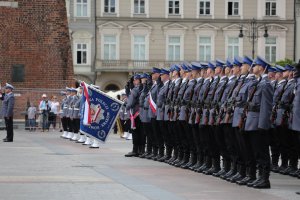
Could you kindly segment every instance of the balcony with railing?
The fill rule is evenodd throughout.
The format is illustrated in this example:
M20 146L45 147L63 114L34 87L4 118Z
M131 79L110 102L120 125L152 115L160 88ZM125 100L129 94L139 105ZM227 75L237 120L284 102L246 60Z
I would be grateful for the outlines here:
M181 63L184 61L175 61L155 60L105 60L99 60L98 58L96 65L96 71L107 72L132 72L149 71L154 67L160 68L164 67L168 68L171 64L177 63Z

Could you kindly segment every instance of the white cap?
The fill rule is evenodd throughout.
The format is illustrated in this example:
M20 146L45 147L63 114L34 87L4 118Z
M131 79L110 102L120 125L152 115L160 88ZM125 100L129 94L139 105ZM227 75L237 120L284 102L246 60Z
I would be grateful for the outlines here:
M45 94L43 94L42 97L47 97L47 95Z

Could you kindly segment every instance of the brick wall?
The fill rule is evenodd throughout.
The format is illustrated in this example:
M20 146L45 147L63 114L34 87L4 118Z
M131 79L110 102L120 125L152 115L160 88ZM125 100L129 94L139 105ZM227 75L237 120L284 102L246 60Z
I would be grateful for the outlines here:
M74 86L71 48L69 34L65 4L65 0L14 0L18 3L18 7L2 6L8 4L0 4L0 77L2 84L8 82L14 85L16 89L15 91L18 95L16 97L15 118L23 118L19 113L25 109L28 100L36 102L40 97L42 93L56 94L63 88L67 86ZM12 79L12 65L24 65L24 82L14 82ZM6 0L7 3L13 0ZM6 1L0 0L1 3Z

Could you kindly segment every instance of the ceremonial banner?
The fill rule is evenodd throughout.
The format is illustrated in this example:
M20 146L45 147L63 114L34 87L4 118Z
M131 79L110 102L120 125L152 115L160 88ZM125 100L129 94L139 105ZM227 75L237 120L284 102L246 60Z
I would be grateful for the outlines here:
M95 88L84 83L82 83L83 88L82 103L81 113L80 128L81 132L90 136L102 142L105 142L110 132L114 125L123 102L116 99L110 97L101 91ZM85 88L83 87L87 87L86 88L87 93L85 93ZM90 122L90 124L87 123Z

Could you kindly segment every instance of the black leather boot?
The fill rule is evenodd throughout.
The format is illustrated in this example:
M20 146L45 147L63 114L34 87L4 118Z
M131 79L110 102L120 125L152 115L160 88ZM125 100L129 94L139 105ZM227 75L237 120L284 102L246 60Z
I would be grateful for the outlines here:
M173 162L177 159L178 155L178 148L174 148L173 155L171 155L171 158L167 160L164 161L169 164Z
M247 183L251 182L255 180L256 180L256 168L254 167L248 167L246 170L246 177L241 180L236 182L239 185L247 185Z
M272 161L271 170L272 172L277 173L279 172L279 165L278 164L279 158L277 155L276 157L272 157Z
M125 153L125 157L132 157L140 155L138 153L138 146L134 144L133 145L133 150L130 152L126 154Z
M176 167L180 167L188 163L189 162L190 154L188 153L184 153L184 155L182 161L174 165Z
M144 154L145 154L145 145L139 145L138 149L139 157Z
M237 174L230 179L229 182L235 183L236 182L243 179L246 175L246 170L245 166L240 166Z
M277 172L281 174L284 170L285 172L285 170L288 166L288 160L287 159L283 159L281 165L278 170L279 171Z
M193 166L197 161L197 157L195 153L191 153L190 156L189 162L182 166L180 167L184 169L189 169L189 167Z
M152 154L152 146L147 144L146 151L146 152L138 157L142 158L146 158L147 156Z
M269 172L270 174L269 170L265 169L263 170L262 179L260 181L253 185L253 188L260 189L270 189L271 187L269 179Z
M213 159L212 163L212 167L209 169L205 171L202 172L206 175L211 175L218 172L219 170L220 172L220 158L217 158Z
M235 173L236 175L237 170L237 167L236 162L232 161L230 164L230 169L225 175L221 175L220 178L225 180L230 177L232 177Z
M207 170L211 168L212 164L212 160L210 156L207 156L206 155L205 160L204 164L196 171L202 173Z
M194 171L196 169L200 167L203 161L203 160L200 154L197 154L197 158L196 156L197 162L195 164L188 168Z
M157 147L153 147L152 152L153 153L145 157L148 159L151 159L157 156L158 152L158 148Z
M228 160L224 160L222 164L222 169L218 171L219 172L213 174L213 176L217 177L221 177L219 176L224 175L229 171L230 167L230 161Z
M180 148L178 151L178 155L176 159L177 160L174 160L173 162L169 163L174 166L176 164L181 162L183 158L184 154L182 150L181 152Z
M262 177L262 172L263 174L262 169L259 168L258 171L258 175L257 179L251 182L248 182L247 185L249 187L253 187L253 185L254 185L261 181Z
M169 160L171 157L172 152L172 148L167 146L166 149L166 153L163 157L158 160L158 161L163 162L165 162L165 160Z

